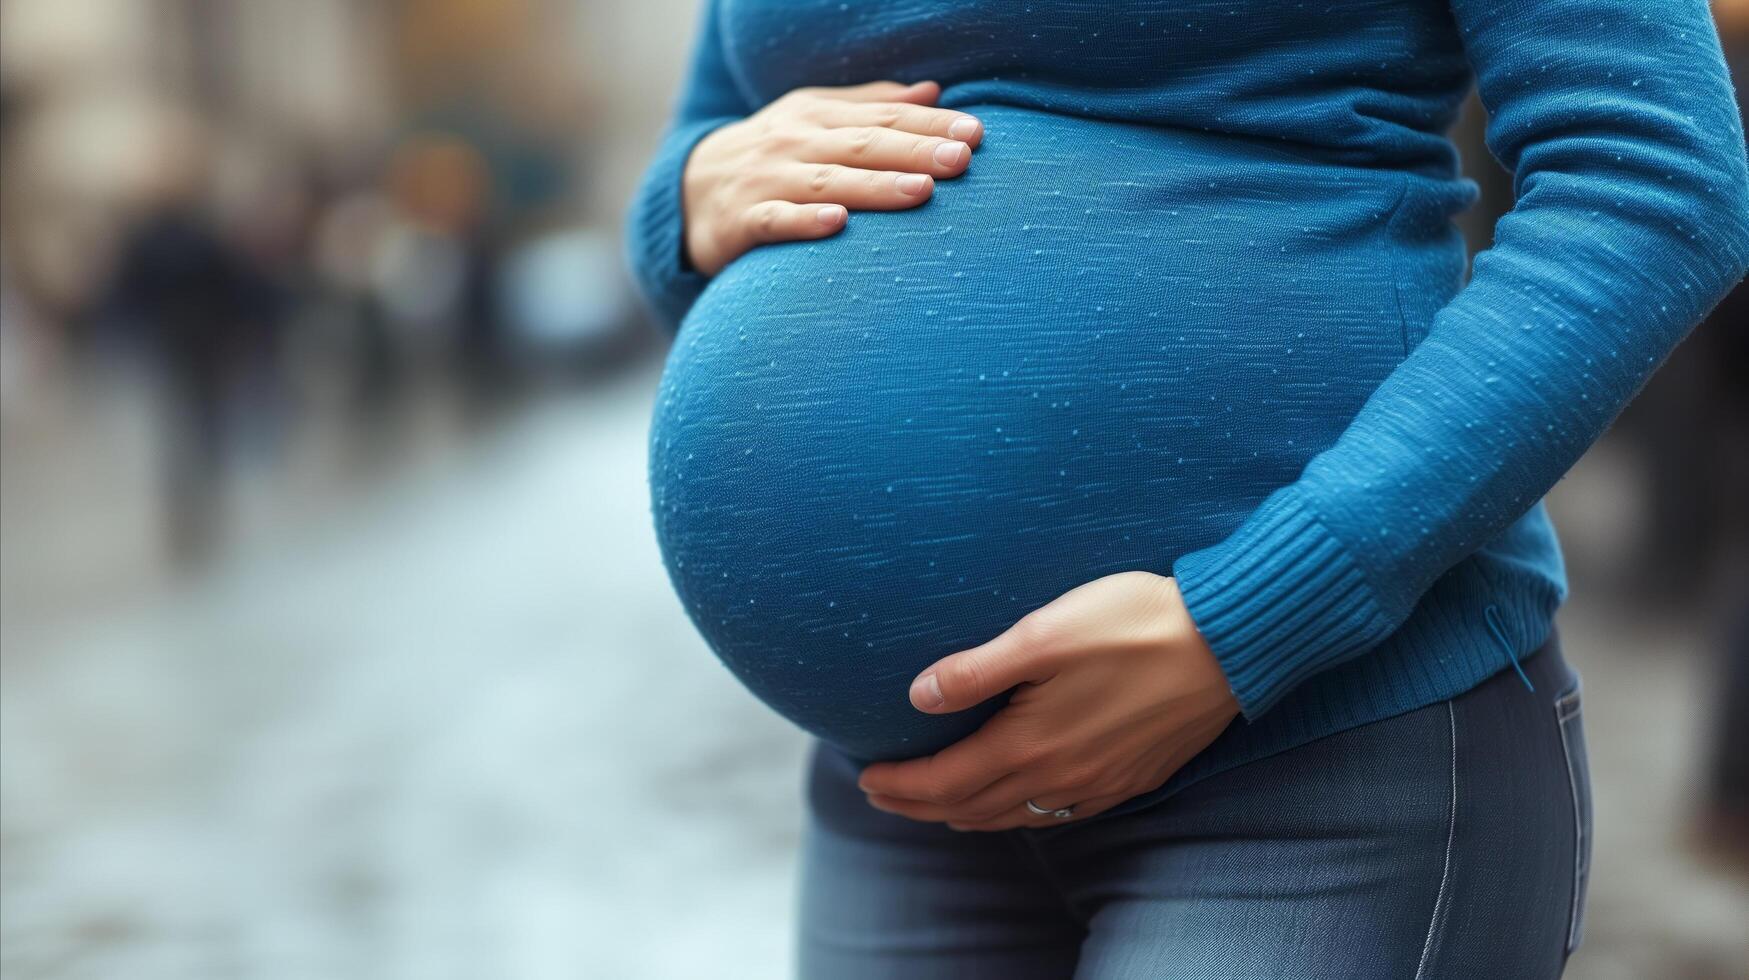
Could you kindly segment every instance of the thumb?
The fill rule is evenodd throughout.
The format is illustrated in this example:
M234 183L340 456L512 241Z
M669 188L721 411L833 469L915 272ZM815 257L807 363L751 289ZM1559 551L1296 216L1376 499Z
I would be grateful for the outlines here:
M943 658L918 675L910 687L910 700L918 710L930 713L946 713L967 709L1022 683L1043 681L1055 673L1043 649L1031 639L1034 631L1018 624L985 644Z

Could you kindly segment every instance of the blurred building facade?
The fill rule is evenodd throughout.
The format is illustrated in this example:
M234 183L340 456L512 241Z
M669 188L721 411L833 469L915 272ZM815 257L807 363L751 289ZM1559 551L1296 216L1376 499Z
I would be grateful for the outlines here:
M243 439L297 439L297 427L318 416L365 428L448 397L475 418L548 376L611 367L653 343L619 264L616 229L625 198L667 109L667 89L648 84L653 71L677 71L685 40L647 27L666 11L690 23L685 3L582 4L549 0L313 0L292 4L189 0L5 0L0 4L4 166L0 198L0 269L6 312L4 398L19 405L33 382L87 372L95 361L140 371L155 402L165 464L166 546L184 561L199 561L219 532L212 499ZM196 282L204 294L246 293L233 303L171 309L152 297L187 295Z

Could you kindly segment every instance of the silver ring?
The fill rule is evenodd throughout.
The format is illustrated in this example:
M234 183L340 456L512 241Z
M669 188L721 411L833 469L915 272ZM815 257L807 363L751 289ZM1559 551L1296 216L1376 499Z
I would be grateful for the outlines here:
M1050 816L1060 819L1067 819L1072 817L1074 809L1073 805L1055 809L1047 809L1039 807L1032 799L1026 799L1025 804L1032 813L1043 816Z

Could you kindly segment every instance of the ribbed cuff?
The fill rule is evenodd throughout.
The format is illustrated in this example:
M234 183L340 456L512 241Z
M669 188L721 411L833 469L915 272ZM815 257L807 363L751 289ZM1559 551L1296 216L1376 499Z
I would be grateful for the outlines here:
M1363 571L1290 485L1271 494L1226 540L1180 557L1172 569L1190 616L1216 656L1247 720L1255 721L1302 680L1359 654L1388 636L1391 625Z
M686 162L697 142L717 128L738 118L727 115L680 125L668 132L644 175L627 216L625 246L627 261L646 301L670 335L676 332L682 319L711 278L692 269L684 260L684 226L682 178Z

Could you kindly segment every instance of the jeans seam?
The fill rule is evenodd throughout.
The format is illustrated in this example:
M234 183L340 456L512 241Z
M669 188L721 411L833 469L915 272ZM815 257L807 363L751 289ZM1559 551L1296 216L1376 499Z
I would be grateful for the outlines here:
M1568 777L1573 811L1575 850L1572 877L1573 896L1570 904L1565 953L1570 956L1575 950L1581 909L1584 865L1583 850L1585 846L1577 772L1572 760L1572 748L1568 733L1568 722L1578 716L1580 687L1576 685L1573 690L1563 697L1557 709L1557 727L1561 741L1565 766ZM1572 711L1565 710L1570 702L1574 706Z
M1454 845L1458 803L1457 759L1457 726L1454 705L1447 701L1450 736L1450 804L1448 820L1448 835L1440 884L1430 921L1415 979L1424 980L1434 948L1434 940L1446 909Z
M1036 838L1028 832L1029 828L1014 828L1017 833L1010 837L1033 863L1054 893L1068 915L1079 923L1085 924L1086 919L1070 898L1062 880L1053 869L1043 849Z
M1571 691L1561 696L1556 703L1558 721L1565 722L1570 720L1573 715L1577 714L1581 690L1580 686L1576 684Z

